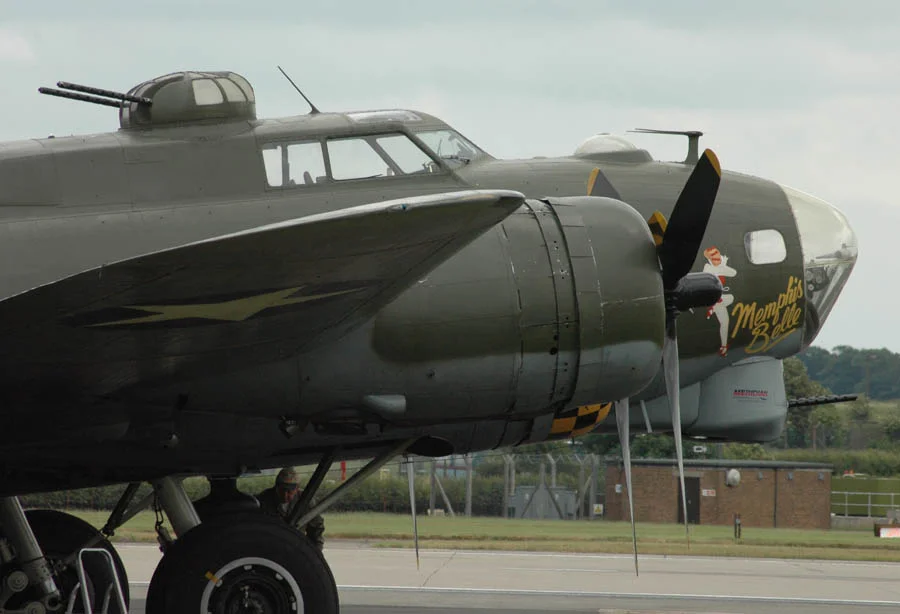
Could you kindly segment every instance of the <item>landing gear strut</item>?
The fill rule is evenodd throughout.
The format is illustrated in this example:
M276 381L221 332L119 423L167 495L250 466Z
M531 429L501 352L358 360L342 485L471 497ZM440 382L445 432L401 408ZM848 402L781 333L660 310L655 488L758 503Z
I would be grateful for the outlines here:
M60 593L53 579L50 567L30 526L17 496L0 498L0 525L17 555L18 565L27 577L29 585L34 586L41 604L46 608L52 610L57 608L60 603Z
M158 498L179 538L166 548L148 587L146 614L287 614L294 613L337 614L339 610L338 592L334 578L323 555L296 527L323 511L362 479L376 471L393 457L404 452L415 440L411 439L398 443L375 458L343 485L313 506L308 507L336 452L327 450L305 493L307 497L291 510L289 521L255 511L205 515L203 523L198 523L197 512L178 481L170 477L153 484Z
M123 614L128 602L128 585L124 565L110 542L98 531L86 522L72 515L53 510L30 510L24 513L16 497L0 499L0 524L3 534L0 545L0 612L28 614L44 614L48 612L60 612L71 603L77 612L99 611L104 602L111 604L107 612ZM103 559L96 556L78 556L84 547L94 549L94 553L105 551ZM83 583L78 567L81 558L83 567ZM117 585L122 592L121 602L115 592ZM88 603L85 607L85 595Z

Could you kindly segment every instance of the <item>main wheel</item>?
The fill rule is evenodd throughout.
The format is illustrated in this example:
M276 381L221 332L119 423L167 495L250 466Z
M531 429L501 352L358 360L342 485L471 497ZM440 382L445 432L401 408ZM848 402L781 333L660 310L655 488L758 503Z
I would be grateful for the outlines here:
M257 513L246 513L216 519L201 524L186 533L167 549L151 580L147 595L146 614L339 614L339 602L335 580L323 556L303 535L280 520Z
M31 528L54 574L54 579L63 596L64 604L78 582L74 557L80 549L87 546L105 549L111 553L127 607L130 600L128 580L124 565L112 544L95 528L87 522L67 513L54 510L27 510L25 514ZM93 601L95 610L100 608L107 588L113 581L112 574L108 566L95 557L85 557L84 564L86 574L88 578L89 599ZM80 594L76 602L77 609L83 610ZM70 563L65 562L72 559Z

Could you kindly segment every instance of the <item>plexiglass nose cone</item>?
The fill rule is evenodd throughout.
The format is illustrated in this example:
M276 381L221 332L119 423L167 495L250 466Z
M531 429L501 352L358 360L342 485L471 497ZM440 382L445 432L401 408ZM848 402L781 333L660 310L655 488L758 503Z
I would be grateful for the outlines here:
M857 238L843 213L829 203L807 194L782 185L795 217L799 232L804 261L805 293L807 301L807 315L804 329L803 346L807 347L812 343L830 312L852 271L857 259L858 249Z

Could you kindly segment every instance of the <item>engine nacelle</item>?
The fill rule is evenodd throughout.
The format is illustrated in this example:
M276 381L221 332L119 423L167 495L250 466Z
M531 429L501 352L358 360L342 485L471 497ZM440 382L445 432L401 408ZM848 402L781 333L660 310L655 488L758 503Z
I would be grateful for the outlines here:
M645 389L660 368L665 324L665 301L656 247L648 224L634 208L619 200L586 196L527 201L526 205L429 274L380 311L373 320L328 347L319 348L300 359L301 403L312 422L364 425L377 422L414 426L471 420L513 422L541 419L547 425L530 428L531 437L545 438L556 411L631 397ZM458 449L472 449L468 443L457 443Z
M665 301L656 247L647 223L635 209L620 200L587 196L548 199L560 221L568 249L578 310L580 352L575 390L568 408L624 398L637 394L651 382L659 369L665 328Z

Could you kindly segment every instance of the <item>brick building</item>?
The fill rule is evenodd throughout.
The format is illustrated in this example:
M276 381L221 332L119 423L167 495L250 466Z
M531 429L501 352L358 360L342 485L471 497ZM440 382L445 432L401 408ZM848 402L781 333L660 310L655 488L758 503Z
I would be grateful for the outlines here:
M739 513L744 527L781 527L830 529L830 502L832 465L816 463L787 463L772 461L685 460L685 484L689 523L728 525L733 523L735 513ZM638 522L674 523L683 521L677 466L674 459L633 459L632 471L635 517ZM620 459L606 462L605 518L612 520L629 520L628 503L624 467ZM740 474L740 483L735 487L726 486L726 472L735 468Z

